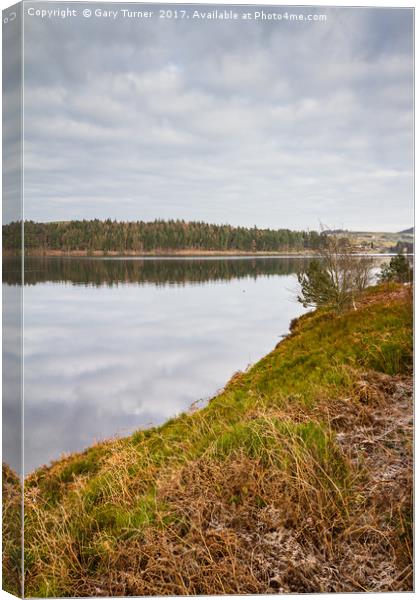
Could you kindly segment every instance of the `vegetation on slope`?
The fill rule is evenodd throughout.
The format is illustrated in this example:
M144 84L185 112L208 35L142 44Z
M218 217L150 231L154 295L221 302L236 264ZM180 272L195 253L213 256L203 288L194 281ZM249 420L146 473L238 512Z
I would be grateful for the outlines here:
M20 481L16 474L3 462L2 471L2 578L2 589L15 595L22 596L22 583L21 579L22 567L22 489Z
M412 424L412 300L410 287L394 284L369 289L358 301L357 308L338 315L323 308L292 322L291 334L270 353L245 373L238 373L206 408L181 415L158 428L137 432L129 438L102 443L36 471L25 481L25 591L28 596L64 596L204 594L412 590L411 488Z
M321 235L314 231L292 231L288 229L265 229L237 227L179 220L144 222L120 222L109 220L103 221L93 220L41 223L25 220L24 227L25 252L30 253L48 253L54 251L79 251L91 254L97 252L127 254L134 253L168 253L182 250L193 252L207 251L222 252L278 252L291 250L296 251L318 247ZM21 250L22 230L22 222L14 222L3 226L3 248L17 252Z

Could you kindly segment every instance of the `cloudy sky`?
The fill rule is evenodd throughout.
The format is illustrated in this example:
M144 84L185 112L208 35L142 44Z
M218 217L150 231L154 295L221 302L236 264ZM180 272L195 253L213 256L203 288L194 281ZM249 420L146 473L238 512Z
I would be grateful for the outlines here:
M317 228L320 222L335 227L364 230L398 230L411 226L413 193L412 16L411 9L325 8L317 9L290 7L289 12L326 13L328 22L160 20L156 18L144 20L89 18L57 19L25 18L25 218L44 221L91 218L135 219L178 218L264 227ZM64 3L48 3L49 8L71 6ZM102 8L122 9L124 4L108 5Z

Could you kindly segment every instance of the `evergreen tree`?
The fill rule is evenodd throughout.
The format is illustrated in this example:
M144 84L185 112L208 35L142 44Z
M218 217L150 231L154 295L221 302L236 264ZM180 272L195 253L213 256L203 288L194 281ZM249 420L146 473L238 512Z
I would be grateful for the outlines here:
M388 265L382 265L380 274L378 279L382 282L391 282L391 281L403 283L412 281L412 269L406 256L400 253L396 256L392 257Z
M100 221L96 219L78 221L39 223L24 221L24 231L25 247L29 252L36 251L41 253L53 250L94 252L98 251L119 253L132 252L168 252L180 250L197 251L203 250L212 251L268 252L289 251L299 251L304 248L316 249L320 242L320 235L315 232L263 229L210 224L199 222L187 222L180 220L146 222L140 221L134 222ZM15 222L3 226L3 249L20 251L22 222Z

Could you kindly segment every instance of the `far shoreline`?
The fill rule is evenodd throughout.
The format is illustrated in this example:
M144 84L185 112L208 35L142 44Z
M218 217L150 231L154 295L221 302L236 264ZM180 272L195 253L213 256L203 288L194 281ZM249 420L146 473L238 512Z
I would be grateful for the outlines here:
M274 257L283 258L315 258L319 255L314 251L309 250L301 251L266 251L252 252L236 250L226 251L188 250L182 250L138 252L131 251L125 252L96 250L92 251L82 250L51 250L45 251L34 250L25 252L25 257L30 258L52 258L56 257L63 258L159 258L210 258L214 257L227 258L270 258ZM354 256L386 257L396 255L396 252L377 252L365 253L362 252L358 253L354 253ZM13 250L3 249L3 257L20 257L22 254Z

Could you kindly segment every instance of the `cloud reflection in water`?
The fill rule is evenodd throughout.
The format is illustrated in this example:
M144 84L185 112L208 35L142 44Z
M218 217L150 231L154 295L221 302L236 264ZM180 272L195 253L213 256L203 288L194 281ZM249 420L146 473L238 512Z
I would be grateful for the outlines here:
M244 369L272 349L282 334L287 333L290 320L303 310L292 298L297 279L291 274L261 275L255 277L212 280L200 284L184 282L182 286L142 282L124 283L114 286L91 286L49 281L25 286L25 468L26 472L59 457L61 453L81 450L96 440L127 434L137 429L158 424L187 409L194 401L210 399L236 371Z

